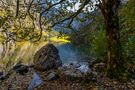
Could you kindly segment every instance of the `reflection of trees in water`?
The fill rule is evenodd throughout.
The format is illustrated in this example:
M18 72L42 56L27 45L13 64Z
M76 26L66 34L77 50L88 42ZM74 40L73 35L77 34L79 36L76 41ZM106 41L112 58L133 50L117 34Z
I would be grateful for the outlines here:
M49 42L43 42L38 44L27 42L19 42L19 45L17 42L16 44L12 42L11 42L9 43L8 43L6 48L6 52L4 52L4 55L0 62L2 61L2 65L3 63L2 67L4 71L7 71L9 69L18 62L22 61L20 62L27 64L31 64L33 60L33 57L36 51L47 43ZM64 43L60 42L58 43L54 43L54 45L58 48L60 57L61 57L63 63L65 63L69 61L70 62L79 62L83 57L82 53L75 47L70 43ZM4 45L3 47L5 47Z
M14 41L10 41L8 42L3 42L2 45L2 49L1 53L2 51L1 55L1 59L3 59L6 54L11 51L12 48L16 46L15 42ZM10 54L9 53L9 55L10 55Z
M8 43L7 46L5 45L2 46L2 52L1 56L2 54L4 55L2 56L1 57L1 61L0 62L3 69L5 71L10 70L8 69L12 68L12 66L19 62L25 63L26 64L31 63L33 59L32 59L34 55L34 53L35 53L37 49L41 47L40 45L38 46L35 44L28 42L19 42L15 44L13 43Z
M11 40L12 41L6 42L6 41L1 44L1 49L0 53L1 51L0 60L1 66L0 64L1 68L5 71L9 69L5 69L7 68L13 64L12 62L12 58L11 60L10 57L14 56L14 49L16 46L15 42ZM9 58L7 58L8 56Z

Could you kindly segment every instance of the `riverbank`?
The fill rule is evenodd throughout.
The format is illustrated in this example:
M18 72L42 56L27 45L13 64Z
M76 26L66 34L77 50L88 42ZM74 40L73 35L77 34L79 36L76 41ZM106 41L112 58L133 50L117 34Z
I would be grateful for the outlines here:
M92 73L87 75L83 76L83 78L74 79L74 80L64 75L60 75L59 78L55 79L56 80L43 81L43 83L35 88L34 90L102 90L100 89L105 90L135 90L135 85L134 87L135 80L130 81L126 82L121 82L117 80L113 80L106 77L104 75L102 71L98 72L99 71L92 71ZM34 73L35 73L34 69L31 68L27 74L21 75L15 72L10 75L6 80L0 81L0 90L28 90L29 85L33 78ZM92 68L92 70L96 69L97 68Z

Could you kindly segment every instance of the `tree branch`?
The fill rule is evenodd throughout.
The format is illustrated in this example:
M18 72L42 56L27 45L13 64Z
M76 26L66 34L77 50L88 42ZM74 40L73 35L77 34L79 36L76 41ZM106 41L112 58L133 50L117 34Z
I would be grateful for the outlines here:
M34 1L35 0L32 0L29 5L25 16L26 17L29 12L30 14L30 10L32 5Z
M81 13L81 12L84 8L90 1L91 0L85 0L85 1L81 8L76 11L78 12L76 12L70 16L64 19L53 24L51 27L54 27L56 25L66 21L71 19L71 22L68 24L71 24L74 18L80 13Z
M17 0L16 3L16 17L18 17L19 11L19 0Z
M49 7L41 12L39 16L39 20L40 30L40 35L38 39L38 41L41 39L42 35L43 28L42 27L41 19L43 14L47 11L48 11L53 7L59 4L60 4L66 0L62 0L60 1L59 2L49 6Z

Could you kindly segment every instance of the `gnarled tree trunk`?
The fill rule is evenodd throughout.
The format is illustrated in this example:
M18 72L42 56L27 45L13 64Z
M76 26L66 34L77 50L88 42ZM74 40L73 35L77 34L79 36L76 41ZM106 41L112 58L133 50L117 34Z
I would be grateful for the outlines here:
M123 63L122 54L121 48L120 37L120 31L119 24L118 9L120 2L119 0L103 0L101 8L102 13L104 17L105 21L106 34L108 43L108 52L107 67L107 76L112 77L110 78L115 78L121 76L120 74L121 74L123 67L124 61Z

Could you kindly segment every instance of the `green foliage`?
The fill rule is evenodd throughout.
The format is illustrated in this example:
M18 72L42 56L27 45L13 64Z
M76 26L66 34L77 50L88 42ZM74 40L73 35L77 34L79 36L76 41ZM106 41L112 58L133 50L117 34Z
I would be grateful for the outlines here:
M135 5L134 0L129 0L127 4L122 6L121 10L120 11L120 15L121 31L121 38L123 49L124 58L128 59L128 61L130 61L135 64L135 55L134 57L135 53L135 7L134 7Z
M84 28L77 32L73 32L71 36L71 40L73 44L74 43L76 45L83 46L81 47L88 45L86 46L90 46L91 41L91 37L90 33L91 35L90 31L91 32L89 28L90 27L85 27L85 30ZM84 31L85 31L85 32L84 33Z
M94 37L91 44L91 51L94 55L95 56L98 58L103 59L104 56L105 58L107 51L107 42L106 38L105 31L101 29L102 30L99 30L93 33L95 34L93 35Z
M127 28L134 29L135 31L135 6L134 8L135 5L134 0L129 0L127 4L123 6L122 10L121 11L122 20L124 20L123 24L122 22L123 26L125 26Z
M126 42L124 46L123 44L124 54L125 55L127 55L124 57L129 58L135 65L135 55L134 57L135 53L135 35L134 35L130 37L129 37L127 42Z
M107 42L105 32L103 25L103 17L99 14L102 14L98 11L96 16L92 16L93 22L86 26L81 28L79 31L75 32L71 35L71 41L77 45L78 46L82 48L82 50L88 54L89 54L95 57L100 58L100 60L104 58L106 54L107 50Z
M120 22L122 31L121 29L121 35L123 39L122 42L123 40L127 41L129 40L127 39L133 35L135 35L135 6L134 8L135 5L134 0L129 0L127 4L122 6L121 10L120 11Z

